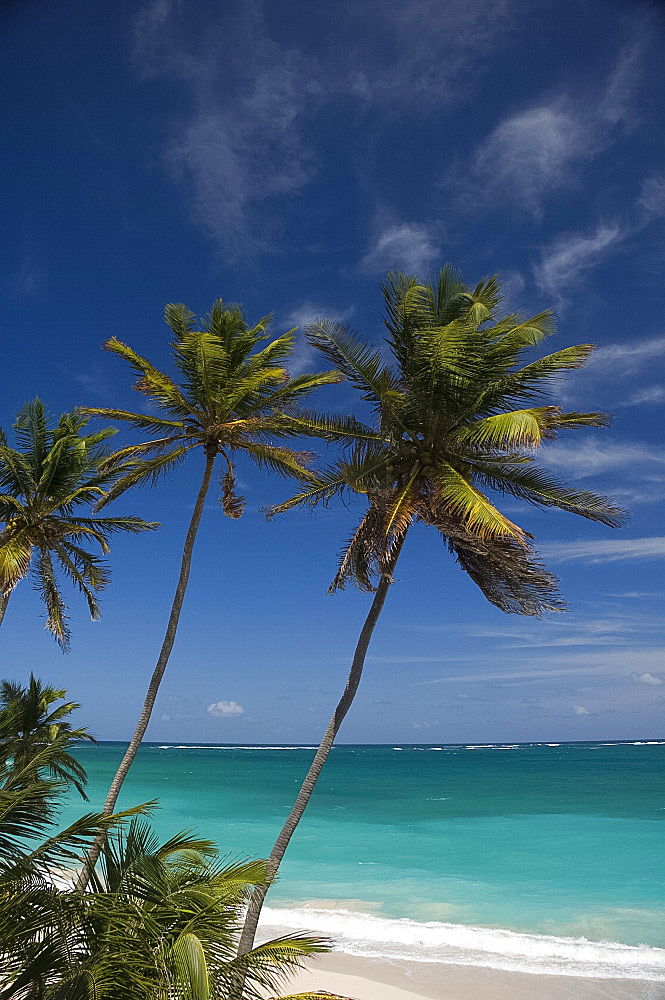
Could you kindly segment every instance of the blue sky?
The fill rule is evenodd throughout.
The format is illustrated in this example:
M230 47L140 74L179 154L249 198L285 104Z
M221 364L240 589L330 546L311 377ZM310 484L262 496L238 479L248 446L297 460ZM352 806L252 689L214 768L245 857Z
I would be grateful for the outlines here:
M196 0L54 5L40 0L4 4L2 214L4 235L0 257L4 382L0 421L7 428L23 401L39 393L54 414L79 404L135 406L127 371L99 345L114 333L162 366L168 364L163 305L180 300L202 313L216 297L243 302L251 320L273 309L275 333L325 314L346 320L377 344L381 338L379 279L390 266L427 276L450 259L474 282L487 273L500 273L510 306L528 313L551 305L558 313L557 347L592 341L599 347L589 366L563 383L559 397L571 408L606 408L615 415L611 430L572 434L547 447L542 462L572 482L610 493L631 509L631 520L620 532L557 513L524 510L520 518L561 580L572 613L542 622L504 615L488 604L425 528L412 531L371 650L362 689L341 734L346 742L461 742L662 737L665 669L662 643L665 451L662 442L665 176L662 55L665 21L662 5L604 0L529 3L523 0L404 0L206 4ZM311 742L319 737L340 691L369 598L353 591L325 596L339 546L356 514L341 507L264 522L260 506L287 495L288 485L240 465L249 510L240 522L226 521L213 499L206 511L178 639L148 737L162 741ZM160 645L200 470L194 461L158 488L128 495L116 508L163 522L158 534L115 542L103 621L92 625L72 595L73 649L63 658L44 630L37 595L23 582L12 599L0 640L3 675L25 676L30 670L70 688L100 738L128 737ZM345 411L357 405L343 386L316 401ZM318 363L299 340L293 370Z

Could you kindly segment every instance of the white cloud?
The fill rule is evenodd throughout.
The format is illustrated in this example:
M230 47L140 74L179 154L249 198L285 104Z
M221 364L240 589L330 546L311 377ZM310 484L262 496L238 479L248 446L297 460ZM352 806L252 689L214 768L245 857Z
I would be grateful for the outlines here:
M583 407L583 400L596 399L599 406L612 410L657 404L665 398L665 390L661 384L649 384L648 380L653 378L655 370L659 371L665 364L665 335L648 337L636 338L627 336L623 341L609 343L599 347L592 353L583 370L575 374L575 378L568 381L561 387L561 396L569 408L576 409ZM629 381L639 377L631 391Z
M537 284L541 291L553 295L560 301L565 297L570 285L578 281L593 267L597 265L612 247L623 240L626 234L617 223L599 224L594 232L585 234L579 233L566 234L557 238L553 244L542 252L540 263L534 266L534 272Z
M441 259L440 234L432 225L412 222L390 225L381 232L359 263L359 270L364 273L377 274L393 269L398 269L410 274L420 274Z
M289 327L295 327L304 328L322 318L335 320L339 322L346 322L352 315L356 307L352 306L341 310L334 307L319 305L307 300L296 307L287 315L286 322Z
M310 301L305 301L290 312L284 319L289 328L297 327L299 332L296 334L293 352L287 361L286 366L292 376L298 375L310 370L317 370L320 366L321 357L316 350L309 345L304 336L304 331L307 326L323 318L330 319L343 323L351 317L354 311L354 305L342 310L323 305L318 305Z
M592 564L632 560L640 560L665 557L665 535L630 539L620 538L601 540L590 540L580 539L567 542L550 542L542 544L540 548L549 561L560 563L578 561Z
M244 708L234 700L221 700L207 706L207 712L212 715L218 717L224 717L244 714Z
M646 405L658 403L665 399L665 388L661 385L652 385L636 391L620 401L615 403L615 407L623 408L627 408L635 406Z
M655 686L659 686L663 684L663 680L658 676L648 672L639 673L635 671L631 673L631 677L635 682Z
M575 705L573 711L575 715L581 716L590 715L588 709L583 706L579 705Z
M618 54L616 62L600 94L588 87L586 93L578 87L574 93L564 91L546 101L541 101L513 113L500 122L477 149L470 165L470 181L464 185L473 197L495 197L498 192L506 199L517 203L536 216L542 215L542 202L551 192L577 184L584 164L609 147L618 137L617 124L633 127L638 119L635 113L636 92L644 72L644 57L649 40L648 19L642 17L636 20L633 35Z
M253 225L248 213L258 202L282 197L300 189L310 177L309 156L299 136L299 116L302 110L302 98L298 84L298 72L289 55L266 43L265 60L244 95L236 99L232 109L212 99L202 101L198 111L172 138L166 157L176 179L186 182L201 223L227 251L244 249L248 246L267 246L267 234Z
M476 0L448 5L443 18L438 0L413 0L406 8L395 0L378 0L370 12L365 5L340 4L332 20L313 5L300 11L302 43L278 41L271 31L269 5L259 0L229 0L193 11L183 0L153 0L140 6L134 18L133 56L138 75L178 80L180 96L170 122L165 162L193 210L197 220L229 258L258 250L269 251L283 223L284 199L302 190L317 170L312 144L316 131L315 119L342 97L380 105L393 115L396 104L457 102L473 88L490 48L495 51L500 37L512 31L514 12L525 0ZM415 25L428 25L427 31L413 30ZM393 53L390 61L385 59L386 46Z
M486 57L489 51L495 56L503 39L509 38L521 10L527 7L522 0L468 0L446 4L443 10L440 0L412 0L407 4L397 0L376 0L371 4L336 4L335 15L340 20L341 34L333 37L327 63L328 79L321 85L342 90L363 101L386 103L391 110L397 104L438 104L459 101L475 89L479 77L492 62ZM386 60L386 45L392 56Z
M206 229L227 256L236 256L255 248L269 248L271 234L265 216L260 225L254 211L258 202L280 198L299 190L310 177L310 154L300 132L300 119L311 93L307 61L300 53L275 43L265 31L260 5L230 3L219 7L217 14L192 18L185 4L172 0L155 0L139 10L134 20L134 66L141 75L179 79L183 93L182 107L189 107L179 120L173 117L164 160L176 182L181 184L200 224Z
M653 361L665 358L665 335L637 340L632 340L621 343L612 343L599 347L592 355L587 364L585 371L589 374L603 375L608 372L613 374L619 372L622 377L639 372Z
M472 170L481 183L495 189L500 188L535 214L540 214L543 192L570 185L574 173L570 169L572 163L592 155L595 150L582 123L572 110L564 108L564 101L552 104L531 107L506 119L497 126L476 154Z
M640 195L638 201L638 205L644 214L646 222L665 216L665 177L662 173L645 179L642 183Z
M634 127L636 117L634 106L636 91L644 72L644 59L649 42L648 20L644 18L636 22L632 36L621 49L617 62L609 78L605 94L599 109L600 113L612 124L623 122L626 126Z
M608 593L607 596L615 598L646 599L650 599L665 596L663 591L630 591L628 592L620 592Z
M633 477L638 468L647 467L651 470L665 465L665 448L632 442L597 441L592 439L583 440L569 443L558 442L544 446L541 453L543 464L549 468L563 470L568 474L579 479L601 474L610 470L629 469Z
M560 235L549 246L542 249L540 262L532 267L536 283L542 292L553 295L561 305L565 303L569 287L579 283L589 271L603 261L611 251L625 241L638 234L656 220L665 216L665 177L661 175L643 180L640 192L628 217L623 222L611 221L598 224L594 230L587 232L573 232Z

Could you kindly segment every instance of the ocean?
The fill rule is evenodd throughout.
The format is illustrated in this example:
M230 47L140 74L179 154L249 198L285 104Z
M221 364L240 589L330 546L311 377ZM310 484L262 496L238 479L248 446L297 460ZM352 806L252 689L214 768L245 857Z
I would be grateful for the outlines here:
M328 934L341 949L352 954L585 977L638 978L665 983L665 741L455 746L442 744L340 745L334 748L307 811L293 839L265 908L264 933L272 926ZM152 822L163 837L186 827L215 840L224 855L234 859L267 856L316 749L310 746L281 746L144 744L126 781L119 807L160 799ZM105 743L76 750L88 773L91 805L99 809L125 744ZM62 820L69 821L84 810L72 796Z

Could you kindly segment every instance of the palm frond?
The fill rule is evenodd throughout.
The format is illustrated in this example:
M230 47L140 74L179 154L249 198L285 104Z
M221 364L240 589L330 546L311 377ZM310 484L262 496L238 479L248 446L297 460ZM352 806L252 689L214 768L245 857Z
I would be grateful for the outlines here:
M309 342L315 347L345 375L353 385L363 393L363 398L373 402L380 402L385 392L385 386L382 376L387 369L379 353L363 344L348 326L336 322L322 321L307 327L306 335Z
M538 447L544 439L554 437L557 429L560 424L561 412L560 408L553 406L543 406L511 411L473 421L461 428L458 436L461 440L477 446L512 448L521 446Z
M488 464L479 459L474 461L474 470L480 475L487 486L497 491L515 496L537 507L556 507L612 527L619 527L626 519L626 511L611 500L590 491L574 489L561 484L549 473L530 465L516 464L508 462Z
M173 420L116 408L96 407L80 407L79 412L89 416L98 416L107 419L116 419L131 424L132 428L158 433L182 431L185 426L183 420Z
M50 552L43 547L39 552L35 570L35 586L40 593L47 611L47 618L46 627L53 635L56 641L63 651L68 650L71 636L66 613L66 606L58 587Z
M222 478L222 494L220 499L220 503L226 516L232 519L237 519L241 517L244 511L246 500L244 496L237 495L237 482L232 465L228 457L224 454L227 464L227 469Z
M0 588L4 591L11 590L21 580L26 576L29 570L32 551L32 546L30 533L27 527L15 529L10 527L0 535Z
M476 539L462 536L450 537L444 535L444 539L461 567L477 585L487 600L504 612L539 617L546 613L566 611L565 604L558 593L558 581L540 562L529 547L506 535L484 540L484 544L480 547Z
M288 448L259 443L252 443L246 442L241 445L242 450L256 463L259 468L268 468L272 471L284 477L291 477L303 482L310 482L312 474L308 467L315 457L313 453L303 451L297 452Z
M134 487L149 484L155 484L160 478L173 470L184 458L187 453L194 448L197 444L180 445L165 454L138 462L131 470L123 475L108 492L101 502L97 504L96 510L101 510L128 490Z
M526 533L507 518L491 503L489 499L464 478L452 465L442 461L437 467L432 477L434 483L437 503L442 504L451 516L457 517L469 532L481 538L510 537L522 544Z
M171 414L176 414L180 419L192 415L192 403L187 399L173 380L163 372L153 366L148 360L137 353L132 348L115 337L111 337L103 345L104 349L116 354L126 361L139 377L134 387L138 391L147 396L163 407Z

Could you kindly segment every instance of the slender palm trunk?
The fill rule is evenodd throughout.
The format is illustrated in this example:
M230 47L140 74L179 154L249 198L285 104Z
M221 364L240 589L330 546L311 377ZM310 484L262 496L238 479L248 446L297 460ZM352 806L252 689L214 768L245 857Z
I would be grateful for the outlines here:
M121 787L138 750L149 723L161 681L174 645L178 623L188 582L193 549L208 491L211 483L215 459L215 452L207 453L204 473L184 545L180 572L166 632L157 663L153 672L136 729L109 789L103 809L103 816L113 813ZM92 870L97 861L106 835L101 830L92 846L77 882L77 889L83 891L87 885Z
M384 604L390 586L393 581L392 575L404 541L404 534L397 545L389 568L382 574L368 614L362 627L352 662L345 689L325 732L314 758L300 789L292 809L275 843L268 860L268 874L270 880L274 879L292 836L304 812L342 723L352 704L360 682L370 641ZM269 885L253 890L238 949L239 956L245 954L252 949L260 914Z
M11 591L4 591L0 593L0 626L4 618L9 599L11 595Z

